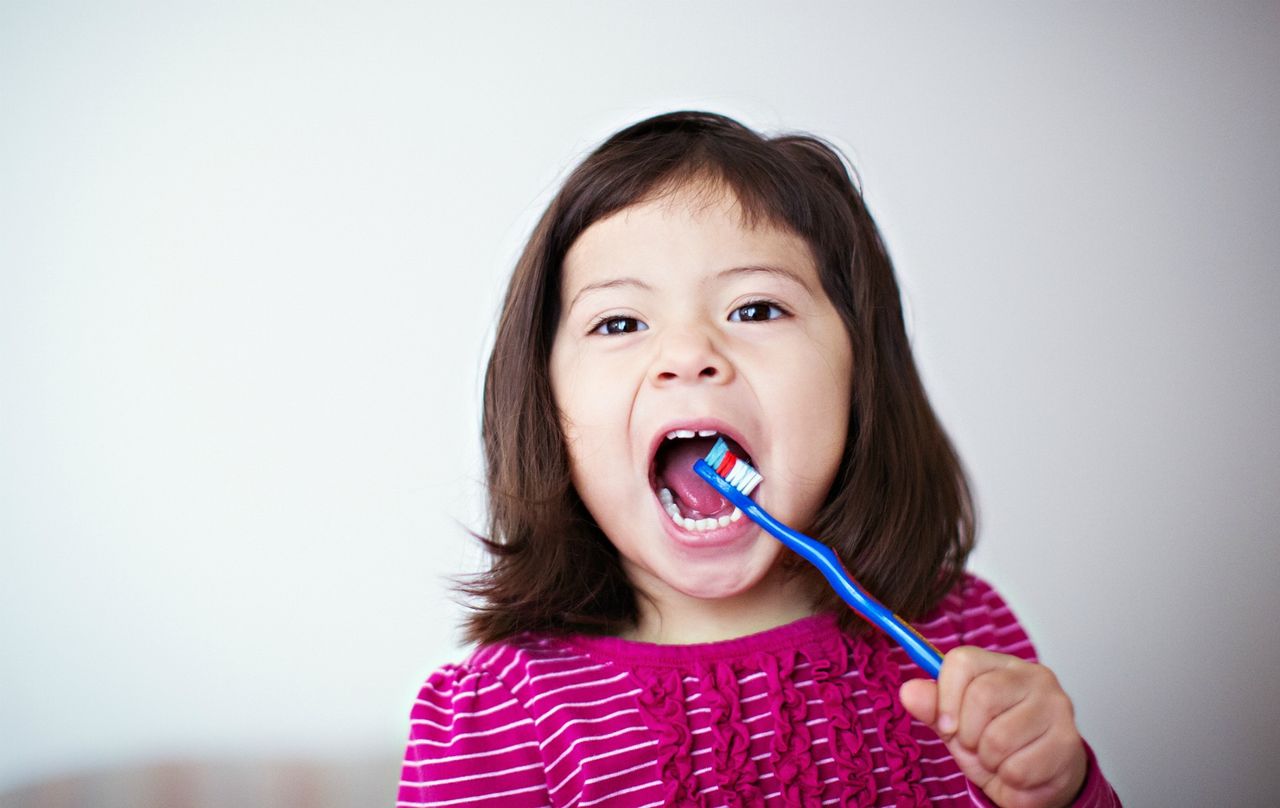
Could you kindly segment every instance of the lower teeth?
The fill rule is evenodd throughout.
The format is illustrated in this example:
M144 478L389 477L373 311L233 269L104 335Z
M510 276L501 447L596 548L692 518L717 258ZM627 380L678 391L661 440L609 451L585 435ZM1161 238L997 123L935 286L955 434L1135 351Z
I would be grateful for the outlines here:
M665 488L660 488L659 493L659 498L669 516L676 525L692 532L704 532L728 526L730 523L738 521L742 516L741 510L735 506L731 514L714 518L708 517L697 519L682 516L671 492Z

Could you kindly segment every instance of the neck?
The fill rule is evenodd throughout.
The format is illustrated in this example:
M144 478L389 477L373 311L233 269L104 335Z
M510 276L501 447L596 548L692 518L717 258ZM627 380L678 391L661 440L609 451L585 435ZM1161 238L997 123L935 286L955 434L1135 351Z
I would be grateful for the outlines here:
M780 626L812 615L811 594L796 578L788 580L777 574L769 576L750 590L730 597L704 599L671 592L660 593L650 592L638 599L639 618L637 625L621 634L624 639L661 644L688 644L713 642L745 636Z

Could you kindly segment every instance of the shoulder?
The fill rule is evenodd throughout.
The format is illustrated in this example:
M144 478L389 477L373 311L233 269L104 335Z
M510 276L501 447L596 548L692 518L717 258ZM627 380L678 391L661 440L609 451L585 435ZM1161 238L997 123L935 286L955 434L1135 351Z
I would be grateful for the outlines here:
M527 701L535 693L543 689L540 685L547 681L579 677L596 669L584 652L568 638L545 634L527 633L490 645L477 648L461 664L459 668L499 684L522 701Z
M571 654L565 643L528 638L519 639L478 648L460 662L443 665L428 676L415 698L410 715L410 732L402 771L399 806L412 806L451 801L474 803L500 799L502 805L544 804L547 786L536 723L525 698L519 697L530 672Z
M416 699L412 720L430 722L432 714L439 716L448 715L453 724L504 713L509 708L529 719L531 705L550 691L571 683L598 678L604 665L595 664L569 640L551 635L525 634L504 641L476 648L460 662L443 665L432 673L422 686Z
M935 609L917 625L923 635L944 653L959 645L970 645L1035 661L1036 653L1032 642L1010 606L994 586L979 576L966 572L958 584L945 596Z
M532 738L530 717L504 684L492 672L469 657L461 663L444 665L432 672L420 687L410 713L410 757L435 758L468 752L485 751Z
M557 638L532 635L522 635L508 640L475 648L459 662L442 665L429 675L420 689L416 703L437 706L453 705L468 699L492 702L496 699L508 700L527 688L530 679L545 670L554 670L574 661L577 656L570 644Z
M466 804L543 805L548 801L550 776L562 783L565 767L578 765L568 753L574 744L591 739L576 730L602 727L599 722L618 715L618 705L636 694L625 682L627 674L590 657L570 640L553 636L528 634L477 648L460 662L443 665L428 676L413 703L398 805L408 808L440 803Z

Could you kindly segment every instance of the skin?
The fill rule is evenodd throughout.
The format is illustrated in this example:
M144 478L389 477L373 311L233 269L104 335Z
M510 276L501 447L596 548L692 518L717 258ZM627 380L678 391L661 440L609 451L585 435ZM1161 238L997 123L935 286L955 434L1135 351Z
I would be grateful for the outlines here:
M574 485L594 518L619 551L629 579L640 594L640 618L631 638L670 643L700 642L742 636L810 615L810 599L780 570L781 545L752 524L748 537L725 548L683 548L667 534L649 480L651 441L673 419L715 417L736 428L751 447L752 461L766 479L755 495L764 507L791 524L808 525L831 486L845 441L853 363L847 331L823 289L807 242L786 230L744 228L734 198L695 187L617 212L587 228L572 245L563 263L562 312L551 355L551 381L570 452ZM776 272L745 269L772 266ZM620 333L601 333L610 325Z
M982 789L995 803L1006 808L1047 808L1069 805L1080 791L1087 773L1087 756L1075 723L1072 703L1049 667L971 646L962 646L945 654L937 682L916 678L901 685L900 701L915 718L935 730L967 778Z
M757 527L727 546L690 547L670 539L649 482L651 440L674 419L716 417L734 426L750 444L753 463L766 478L753 497L782 521L803 528L811 522L831 486L847 436L853 361L848 334L822 287L811 252L804 240L784 229L744 227L733 196L695 185L621 211L593 224L574 242L563 263L560 316L551 356L551 382L570 454L574 485L594 519L617 548L630 581L640 595L638 623L625 637L662 644L708 642L755 633L811 614L810 595L781 573L782 545ZM966 646L946 654L938 682L913 679L899 693L906 709L942 737L963 772L999 805L1020 808L1066 805L1083 784L1086 759L1067 696L1047 667Z

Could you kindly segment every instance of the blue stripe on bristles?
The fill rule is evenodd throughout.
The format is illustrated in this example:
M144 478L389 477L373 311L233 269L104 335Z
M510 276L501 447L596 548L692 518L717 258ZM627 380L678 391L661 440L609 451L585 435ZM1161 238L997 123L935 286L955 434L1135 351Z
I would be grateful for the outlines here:
M741 458L735 457L733 466L725 477L728 482L741 491L745 491L753 476L759 476L752 467ZM706 462L716 470L723 461L725 454L729 451L726 442L723 437L719 437L706 457Z
M751 490L762 480L762 475L743 459L734 455L734 464L723 478L745 495L749 495ZM723 437L719 437L706 457L704 461L714 469L718 469L728 451L727 444Z
M718 467L728 449L727 445L723 437L719 437L706 458L709 465L714 467Z

